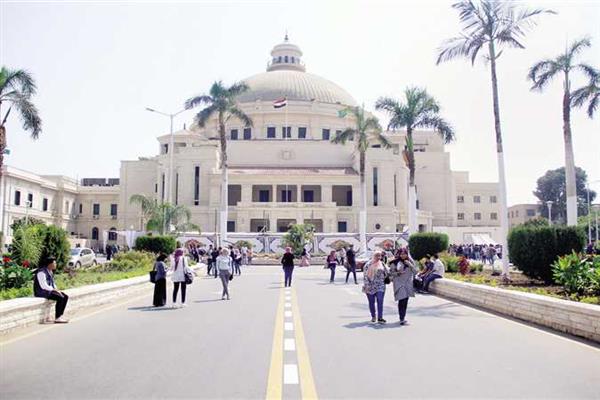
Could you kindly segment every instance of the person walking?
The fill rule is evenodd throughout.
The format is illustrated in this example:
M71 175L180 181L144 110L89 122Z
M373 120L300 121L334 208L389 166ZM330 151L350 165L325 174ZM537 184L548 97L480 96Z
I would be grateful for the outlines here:
M334 283L335 278L335 274L337 263L336 251L332 250L326 260L326 265L330 270L330 283Z
M222 300L230 300L230 296L228 288L229 283L233 276L232 261L229 252L228 248L222 248L220 255L216 259L216 268L219 274L223 288L222 295Z
M346 253L346 261L347 269L345 282L347 285L350 274L352 273L354 278L354 283L358 285L356 274L356 266L355 253L353 249L353 245L351 245Z
M210 276L213 265L212 253L213 251L213 245L211 244L208 249L207 254L207 259L206 257L207 265L207 276Z
M293 270L294 270L294 258L291 247L285 247L285 252L282 257L281 262L284 272L284 287L291 287Z
M221 253L222 249L223 248L219 247L214 249L213 250L211 254L212 264L213 262L214 278L216 279L218 276L218 269L216 266L216 261L218 257Z
M182 248L178 248L175 252L173 261L171 266L172 274L171 279L174 284L172 299L173 301L173 308L177 308L177 298L180 287L181 289L181 300L180 307L185 307L187 283L186 282L186 274L194 274L189 266L189 262L186 257Z
M55 257L49 257L41 264L45 267L38 268L34 276L34 283L33 287L35 297L40 297L56 301L54 323L68 323L69 321L63 317L64 312L69 298L67 294L61 291L57 290L53 275L57 267Z
M408 257L408 253L403 249L401 249L396 252L395 258L390 263L389 275L393 283L394 295L395 300L398 302L398 310L400 322L400 325L407 325L408 321L405 319L409 297L415 297L413 282L415 274L418 272L414 262Z
M234 271L237 275L241 275L241 268L242 256L239 249L235 247L234 246L232 256Z
M303 248L301 255L300 267L309 267L310 265L310 255L306 249L307 248Z
M372 318L370 322L374 323L385 324L386 320L383 317L383 304L385 292L385 279L387 275L387 270L381 259L382 259L382 253L378 251L373 253L373 257L369 262L364 275L364 282L363 291L366 295L368 299L370 313ZM375 305L377 302L377 319Z
M156 307L161 307L166 305L166 266L165 261L167 258L167 254L161 253L156 259L154 266L154 271L156 271L155 284L154 288L153 305Z

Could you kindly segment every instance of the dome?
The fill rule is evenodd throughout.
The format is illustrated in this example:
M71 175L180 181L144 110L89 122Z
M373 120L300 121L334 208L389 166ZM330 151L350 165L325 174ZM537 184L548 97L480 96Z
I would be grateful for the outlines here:
M289 42L287 33L283 43L276 45L271 52L271 60L267 68L267 72L255 75L243 80L251 88L236 99L241 103L259 101L274 101L283 97L293 101L314 101L325 103L348 105L356 105L354 98L346 91L334 83L316 75L305 72L305 66L301 59L303 54L298 46Z
M305 101L313 101L354 106L356 102L352 96L346 91L336 84L328 80L313 74L294 70L274 70L264 73L258 74L243 80L251 89L237 97L239 102L270 101L274 101L285 96L288 100Z

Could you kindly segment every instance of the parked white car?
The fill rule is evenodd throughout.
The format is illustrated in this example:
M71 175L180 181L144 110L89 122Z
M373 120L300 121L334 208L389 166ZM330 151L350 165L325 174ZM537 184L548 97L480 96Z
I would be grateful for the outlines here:
M95 266L97 263L96 255L91 249L82 247L81 247L71 249L70 258L68 266L72 268L79 268L87 266Z

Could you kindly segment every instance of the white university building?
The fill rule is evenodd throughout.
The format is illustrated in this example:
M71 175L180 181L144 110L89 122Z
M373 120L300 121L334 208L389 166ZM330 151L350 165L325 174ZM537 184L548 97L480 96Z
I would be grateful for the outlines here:
M244 79L251 89L238 97L239 106L253 121L253 127L245 127L233 118L227 123L229 175L227 229L232 242L236 237L254 239L272 250L279 247L260 240L259 236L286 231L289 223L310 223L330 242L336 237L356 243L360 198L358 159L353 140L343 145L330 143L330 139L353 124L349 117L341 118L337 112L358 103L350 93L331 81L306 71L300 48L285 38L284 42L273 47L267 70ZM133 194L147 194L161 201L168 201L170 185L172 203L187 205L192 214L192 222L200 226L202 233L197 239L205 243L212 242L219 225L221 170L216 116L202 128L193 125L188 129L158 137L157 153L121 162L119 179L84 179L80 182L61 176L40 175L4 165L0 188L1 228L6 243L10 243L12 222L27 215L61 226L73 235L88 240L90 246L100 248L108 241L122 239L115 232L143 229L139 207L128 202ZM470 182L468 172L450 170L450 153L445 151L444 143L435 132L415 132L417 213L419 231L447 232L452 242L467 242L483 238L500 241L499 191L497 182L481 183ZM384 132L394 146L390 149L374 146L368 150L366 166L367 198L367 230L372 248L382 238L391 238L404 231L408 221L408 170L403 159L404 137L403 132ZM287 98L287 107L274 108L274 100ZM168 181L171 155L173 159L172 185Z

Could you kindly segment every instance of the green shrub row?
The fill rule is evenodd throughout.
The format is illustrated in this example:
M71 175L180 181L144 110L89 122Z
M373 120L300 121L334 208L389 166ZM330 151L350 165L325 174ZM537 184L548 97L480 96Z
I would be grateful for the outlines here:
M584 231L577 227L555 226L529 227L520 226L511 230L508 237L509 254L511 262L528 277L542 280L547 283L553 283L553 275L552 264L561 256L569 254L573 251L578 252L582 250L586 240Z
M156 254L161 253L170 254L174 252L177 244L176 240L173 236L165 235L150 235L146 236L141 236L136 239L135 245L135 249L139 251L145 251L150 252Z
M600 295L600 255L590 256L585 256L579 253L572 252L571 254L563 256L553 263L553 277L555 282L563 286L565 292L569 295L585 296L586 295L596 296Z
M449 240L448 235L440 233L415 233L409 237L409 247L411 255L415 260L419 260L427 256L432 256L448 249Z

